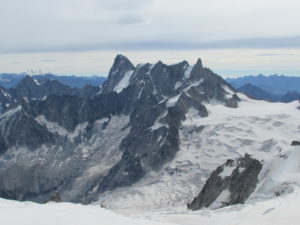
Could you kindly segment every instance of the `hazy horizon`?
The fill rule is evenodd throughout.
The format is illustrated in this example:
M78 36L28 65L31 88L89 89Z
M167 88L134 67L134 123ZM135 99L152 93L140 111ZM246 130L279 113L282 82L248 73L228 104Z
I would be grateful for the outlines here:
M167 64L171 64L184 60L192 64L199 58L203 59L203 64L222 76L242 76L254 73L273 74L282 74L290 76L300 76L300 32L298 28L300 2L295 0L266 0L262 1L214 0L209 1L199 0L187 0L183 2L178 0L88 0L84 1L76 0L26 0L0 0L0 27L2 34L0 38L0 73L19 73L35 68L57 74L92 75L107 75L116 54L120 53L126 55L135 64L148 62L153 63L161 60Z

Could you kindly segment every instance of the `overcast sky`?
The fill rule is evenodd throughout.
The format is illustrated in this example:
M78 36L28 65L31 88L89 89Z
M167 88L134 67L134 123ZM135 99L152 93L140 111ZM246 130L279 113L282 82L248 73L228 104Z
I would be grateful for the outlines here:
M0 72L21 72L34 68L59 74L75 74L80 75L99 74L106 75L111 65L114 57L118 52L126 55L135 63L150 61L155 62L161 59L167 63L173 63L186 59L192 63L199 57L203 59L204 64L220 74L228 76L241 75L249 73L284 73L288 75L300 75L300 0L294 0L157 0L0 0Z

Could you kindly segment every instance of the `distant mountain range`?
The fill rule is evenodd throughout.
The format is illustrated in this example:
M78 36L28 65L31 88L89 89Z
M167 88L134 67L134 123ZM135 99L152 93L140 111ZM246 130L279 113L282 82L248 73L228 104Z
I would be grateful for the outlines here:
M81 88L73 87L63 84L56 80L50 80L43 77L37 79L27 75L18 82L15 87L7 88L0 86L0 114L7 109L18 103L22 101L43 100L47 98L48 96L52 95L61 96L65 95L76 96L84 98L91 98L95 96L100 90L99 86L86 85ZM15 81L13 78L11 81Z
M300 95L300 77L292 77L280 75L273 75L269 76L259 75L257 76L248 76L237 78L227 78L226 81L230 83L234 87L241 92L247 95L252 98L260 100L264 100L274 102L290 102L299 99Z
M87 85L98 86L102 85L102 84L106 79L106 77L96 76L66 76L56 75L48 73L49 74L34 75L27 73L13 74L15 73L3 73L1 74L0 75L0 86L2 86L6 88L14 88L17 84L21 82L22 79L29 75L33 78L37 80L46 79L51 80L55 80L61 83L62 84L67 85L72 87L81 88Z
M268 76L260 75L254 76L249 76L234 78L227 78L226 81L239 91L254 99L265 100L271 102L290 102L299 99L300 95L300 77L292 77L281 75L274 75ZM60 84L70 86L65 89L74 88L82 88L87 85L94 86L101 86L107 78L99 76L66 76L56 75L48 73L41 73L40 75L36 75L39 73L25 72L27 73L14 74L10 74L6 73L0 74L0 86L1 86L7 89L11 88L15 88L26 76L30 76L35 80L42 83L46 80L51 81L58 81ZM3 94L0 92L0 98L4 98ZM68 95L72 92L68 91ZM1 102L7 102L2 100Z

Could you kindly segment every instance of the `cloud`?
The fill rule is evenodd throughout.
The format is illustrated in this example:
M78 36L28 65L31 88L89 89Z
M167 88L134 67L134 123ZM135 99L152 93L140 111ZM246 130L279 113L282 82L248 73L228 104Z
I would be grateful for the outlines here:
M264 53L260 54L257 54L257 56L292 56L296 54L288 54L274 53Z
M12 62L11 63L11 64L16 65L18 65L22 63L19 61L14 61Z
M146 18L136 14L127 14L121 17L117 20L117 23L125 25L138 24L149 23L150 21L150 20Z
M98 0L97 2L97 6L102 8L106 8L110 10L121 10L130 11L143 8L155 4L153 3L158 2L155 0Z
M40 60L40 62L57 62L57 60L53 59L44 59Z
M241 48L258 49L300 49L300 36L295 37L267 38L241 39L239 40L224 40L208 42L190 42L184 41L180 42L168 41L161 41L157 40L149 41L138 41L134 42L130 41L118 42L119 41L111 42L101 42L85 43L75 44L53 45L39 45L31 46L20 48L11 48L7 49L1 48L0 53L23 53L49 52L72 51L80 51L103 50L137 50L141 51L146 50L190 50L213 49L237 49ZM275 55L272 53L268 53L260 56ZM131 24L135 22L132 19ZM129 24L129 21L125 21ZM136 20L135 23L139 23Z
M299 31L297 22L300 18L299 12L300 2L295 0L251 0L240 1L236 0L213 0L209 1L199 0L87 0L12 0L6 1L0 0L0 46L0 52L23 52L92 50L97 49L134 49L191 49L228 48L241 48L245 47L256 48L288 48L299 47ZM285 36L292 38L279 38Z

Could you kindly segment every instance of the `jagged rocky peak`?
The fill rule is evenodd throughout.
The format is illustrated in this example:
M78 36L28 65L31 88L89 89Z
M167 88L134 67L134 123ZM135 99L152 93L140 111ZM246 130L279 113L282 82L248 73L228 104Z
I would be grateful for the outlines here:
M118 55L117 55L115 59L112 67L110 70L109 75L107 81L104 82L102 90L102 93L106 93L112 91L120 92L123 88L122 84L123 82L125 86L129 81L130 76L133 71L134 71L135 67L126 56L120 54ZM118 87L118 84L120 84L120 87Z
M198 196L188 205L188 209L194 210L198 210L205 207L209 207L215 209L234 204L244 203L252 193L255 189L258 182L258 176L262 168L261 162L257 160L252 158L246 153L245 156L236 160L229 160L224 164L220 166L214 171L206 182L203 188Z
M31 96L38 99L34 101L22 101L22 104L5 112L0 118L0 145L4 150L0 155L2 159L0 166L0 195L9 198L42 202L48 200L54 193L58 192L63 201L83 202L87 203L98 200L100 195L107 191L112 191L118 188L132 185L140 180L146 175L154 171L159 171L167 163L173 160L180 148L180 128L189 110L196 111L195 116L206 117L208 113L205 104L218 103L233 107L237 106L238 100L233 89L220 77L208 69L203 67L200 59L193 67L186 61L171 65L167 65L160 61L154 64L141 64L136 67L124 56L118 55L115 59L107 80L103 86L102 92L95 97L90 99L74 96L75 90L59 86L55 83L45 83L33 85L35 91L17 90L15 96ZM21 179L18 184L14 184L14 177L28 177L28 182ZM19 158L15 159L15 152L23 152ZM72 92L73 96L66 95ZM33 173L38 175L33 178Z
M203 67L202 60L199 58L198 58L194 67L200 69L204 68Z
M146 90L155 96L159 101L173 97L181 93L191 93L187 95L194 94L193 98L198 98L202 102L217 101L224 104L229 107L237 107L239 100L235 90L219 76L214 73L209 69L203 67L200 57L194 65L190 65L186 60L176 64L167 65L160 61L154 64L140 64L135 68L129 60L125 56L119 55L116 58L111 70L107 81L103 87L102 93L107 93L111 91L120 92L130 85L134 86L138 93L141 93Z
M37 86L37 82L31 77L32 76L26 75L16 87L20 87L18 88L25 86Z

